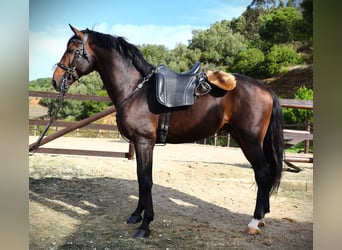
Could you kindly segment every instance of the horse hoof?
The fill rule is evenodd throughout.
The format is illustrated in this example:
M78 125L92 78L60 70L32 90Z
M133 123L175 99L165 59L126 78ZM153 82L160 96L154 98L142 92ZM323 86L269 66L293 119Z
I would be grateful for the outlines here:
M260 229L258 228L247 227L246 232L248 235L256 235L260 234Z
M265 225L265 221L264 220L260 220L258 224L258 227L264 227Z
M140 222L141 220L142 222L142 216L138 215L139 216L133 215L125 222L128 224L135 224Z
M150 231L148 228L147 230L141 229L137 229L139 230L135 233L134 237L137 238L145 238L149 237L150 233Z

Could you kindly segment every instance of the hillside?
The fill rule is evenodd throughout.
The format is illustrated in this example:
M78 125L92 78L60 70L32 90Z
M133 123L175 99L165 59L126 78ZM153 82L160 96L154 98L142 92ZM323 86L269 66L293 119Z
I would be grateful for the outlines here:
M277 75L271 78L266 79L262 80L265 84L269 86L280 98L293 99L294 95L298 88L304 86L309 89L313 89L313 69L312 65L301 65L290 68L286 74L282 75Z

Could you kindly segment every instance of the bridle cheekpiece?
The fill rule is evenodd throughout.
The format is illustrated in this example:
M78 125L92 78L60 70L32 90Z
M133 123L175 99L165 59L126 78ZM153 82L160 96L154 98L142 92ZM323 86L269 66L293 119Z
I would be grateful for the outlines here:
M88 61L89 61L88 55L85 48L85 45L87 41L89 33L87 32L86 32L81 42L81 43L74 53L74 57L72 61L69 66L67 66L62 63L57 63L57 66L65 70L65 74L63 76L60 91L63 95L67 92L70 85L69 83L72 81L76 81L80 78L77 74L76 69L78 63L78 59L83 57L84 58ZM73 39L70 41L81 41L78 39Z

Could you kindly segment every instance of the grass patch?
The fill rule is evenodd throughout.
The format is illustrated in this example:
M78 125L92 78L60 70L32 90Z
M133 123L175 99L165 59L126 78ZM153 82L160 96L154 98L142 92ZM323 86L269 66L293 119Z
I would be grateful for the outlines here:
M290 153L301 153L305 152L305 141L304 141L302 142L301 142L291 147L286 149L285 152ZM313 153L313 141L310 141L309 146L309 153Z

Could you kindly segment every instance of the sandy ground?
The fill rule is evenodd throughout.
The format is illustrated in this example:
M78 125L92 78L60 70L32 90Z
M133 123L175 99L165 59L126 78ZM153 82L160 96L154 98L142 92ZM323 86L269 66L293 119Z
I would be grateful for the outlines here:
M256 194L256 187L252 169L239 148L231 148L186 144L173 145L169 144L165 146L156 146L154 151L153 194L155 209L155 219L151 224L152 233L149 239L140 240L132 239L136 226L126 225L125 221L136 207L137 197L136 167L135 161L122 158L115 158L37 154L29 155L30 189L30 249L312 249L313 209L313 164L295 164L303 167L303 171L299 173L284 172L282 182L278 193L271 197L271 213L266 215L266 225L258 236L249 236L244 233L245 227L250 220L254 210ZM92 139L63 137L45 145L51 147L110 150L128 152L128 143L111 139ZM29 142L33 143L37 137L30 137Z

